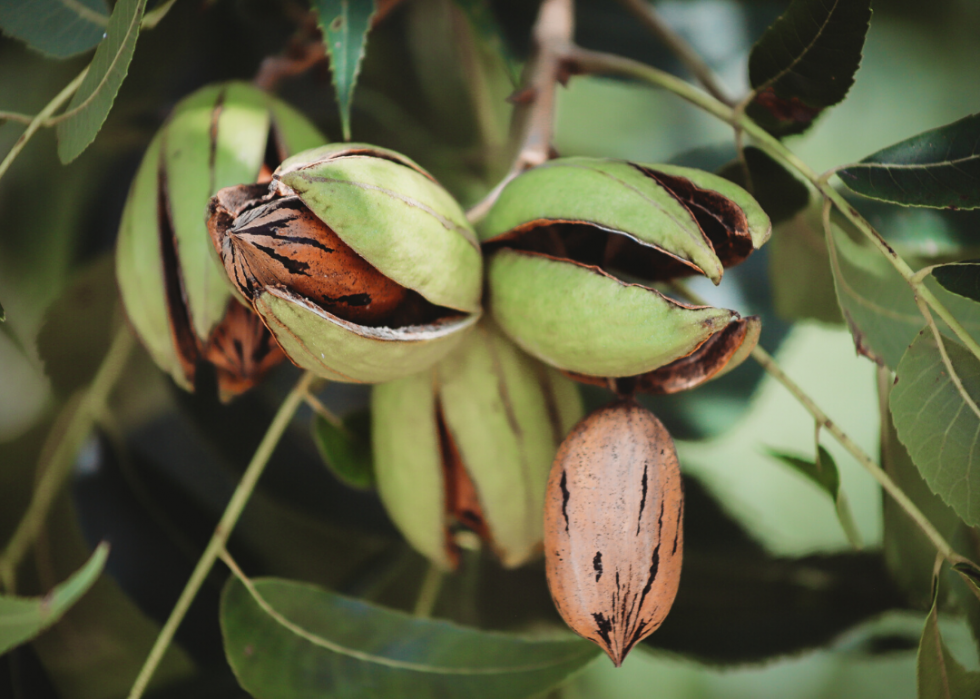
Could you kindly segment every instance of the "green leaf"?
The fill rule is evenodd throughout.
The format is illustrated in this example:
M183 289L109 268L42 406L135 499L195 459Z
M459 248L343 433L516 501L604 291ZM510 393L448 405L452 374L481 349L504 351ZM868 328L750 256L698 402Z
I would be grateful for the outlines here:
M854 191L867 197L909 206L960 209L972 209L980 207L980 114L974 114L942 127L927 131L877 152L857 163L838 171L841 181Z
M363 410L347 415L341 425L335 425L320 414L315 414L312 425L313 438L324 461L338 479L353 488L368 489L374 487L375 479L372 461L370 411Z
M968 260L959 262L942 265L933 269L932 274L939 283L944 288L953 293L980 302L980 260Z
M723 177L748 190L768 215L773 225L788 219L806 207L810 198L808 187L762 150L750 145L743 150L750 179L747 179L745 169L737 159L727 164L717 173Z
M932 576L936 553L935 547L899 504L891 497L884 497L882 503L882 521L883 525L882 546L885 562L894 580L905 592L910 602L920 608L927 608L930 600ZM898 439L888 407L888 401L892 388L891 373L886 371L886 376L879 379L879 391L885 391L879 398L882 413L881 464L883 469L945 538L951 541L961 523L954 511L932 492L920 474L907 450Z
M980 499L971 496L980 478L980 459L975 461L980 433L980 410L977 405L980 394L980 361L961 345L950 338L942 338L951 367L946 366L935 337L928 329L924 329L907 350L897 368L897 381L892 391L890 404L897 432L930 489L941 497L970 526L980 526Z
M325 45L330 58L332 76L341 117L344 140L348 142L351 138L350 119L351 103L362 60L365 54L367 35L376 9L374 0L314 0L313 5L317 14Z
M112 254L102 256L80 271L46 312L44 321L37 338L37 348L55 392L62 397L90 383L109 348L113 332L121 320L117 312L117 287Z
M812 318L825 323L842 323L843 319L834 286L834 279L823 234L821 216L821 201L815 201L803 211L794 217L775 226L769 246L769 277L772 288L773 304L779 317L789 320Z
M935 581L931 607L924 626L917 657L917 682L919 699L963 699L980 695L980 673L967 671L950 653L943 640L938 626L937 603L938 581Z
M79 156L96 137L112 106L121 85L127 73L133 55L142 17L145 9L146 0L118 0L109 19L105 40L98 47L85 77L70 103L62 121L57 124L58 152L61 162L67 164Z
M870 0L794 0L783 15L768 29L753 47L749 60L750 83L757 93L747 112L770 132L780 136L804 132L823 109L841 102L852 85L861 60L863 47L871 16Z
M109 9L105 0L0 0L0 28L6 34L23 41L36 50L55 58L67 58L86 51L97 45L104 38L109 20Z
M63 583L57 586L42 598L24 598L8 596L0 596L0 656L12 648L36 636L42 631L58 621L68 608L72 606L92 585L101 573L108 555L108 544L102 543L95 550L86 564Z
M897 366L909 344L913 341L924 323L909 285L880 252L869 245L855 242L841 226L847 223L832 221L829 251L838 299L845 318L850 328L859 352L893 369ZM930 289L974 337L980 336L980 318L976 312L975 303L946 291L937 284L931 282Z
M456 5L460 7L466 15L471 25L476 31L483 43L498 53L501 59L512 86L516 89L520 84L520 66L504 37L503 31L488 0L454 0Z
M0 322L5 322L6 318L5 311L2 305L0 305Z
M582 639L532 640L524 637L461 627L448 622L419 618L352 599L310 585L279 579L264 579L246 583L233 577L224 589L220 614L226 656L242 687L257 699L326 696L337 698L410 696L419 699L462 695L474 699L497 697L508 699L531 696L555 686L595 657L598 650Z
M838 468L832 456L823 446L818 446L817 460L813 461L773 450L768 450L769 455L792 467L816 484L828 494L834 502L839 521L850 543L856 548L862 548L861 538L856 526L845 494L840 487Z

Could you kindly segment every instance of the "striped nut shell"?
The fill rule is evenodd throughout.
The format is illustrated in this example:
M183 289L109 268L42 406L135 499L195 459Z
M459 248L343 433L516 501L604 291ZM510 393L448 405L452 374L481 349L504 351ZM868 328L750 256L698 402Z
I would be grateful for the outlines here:
M576 386L557 371L527 356L485 319L447 356L429 371L373 387L371 403L375 474L380 497L394 523L413 547L442 568L455 569L460 553L453 533L461 528L477 533L507 568L517 567L540 554L543 536L542 511L548 472L561 439L584 413Z
M679 586L683 545L683 493L678 461L670 436L657 417L631 400L621 400L595 411L578 424L560 446L548 479L545 509L545 555L547 579L554 602L563 619L575 632L599 645L618 667L632 647L659 627L670 610Z
M338 144L308 151L286 161L274 174L270 186L233 186L219 191L209 204L207 225L215 248L234 287L250 302L288 356L297 365L333 381L375 383L388 381L424 370L446 355L480 316L482 261L477 240L458 204L431 176L410 160L392 151L359 144Z
M719 283L725 268L739 263L768 239L771 227L768 217L748 193L725 179L699 170L666 165L642 165L625 161L591 158L558 158L525 173L508 183L478 229L487 256L488 308L501 328L529 353L580 380L601 382L606 378L636 377L636 390L654 393L669 393L693 387L730 368L748 354L758 337L758 318L741 318L735 311L680 303L647 285L699 273ZM662 368L660 375L643 378Z
M194 388L198 363L214 364L220 396L225 400L250 388L285 356L250 308L238 301L219 262L213 252L205 222L208 200L222 187L271 179L272 173L287 156L325 141L304 117L282 102L249 85L233 82L205 87L181 101L150 144L132 184L121 221L116 251L116 271L122 298L131 325L156 363L187 391Z

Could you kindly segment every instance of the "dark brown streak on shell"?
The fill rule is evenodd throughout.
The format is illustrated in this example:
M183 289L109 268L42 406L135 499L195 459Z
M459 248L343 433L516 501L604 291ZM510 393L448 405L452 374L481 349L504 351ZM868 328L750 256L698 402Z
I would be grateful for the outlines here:
M591 414L575 427L560 447L548 482L545 511L545 553L548 584L561 615L573 630L600 645L618 667L634 645L658 628L671 607L679 585L682 556L682 490L677 459L668 433L658 419L630 399L621 399ZM638 532L631 531L634 518L639 523Z
M748 220L743 210L735 202L716 192L698 187L687 178L673 176L656 170L633 164L636 169L654 179L676 197L679 202L689 210L714 248L717 255L725 268L739 264L753 252L753 243L749 231Z
M490 529L485 520L476 488L467 471L461 455L443 416L441 404L437 400L436 411L445 484L445 498L447 518L447 553L454 566L458 565L459 550L452 538L452 527L461 526L474 532L483 540L493 545Z
M269 370L281 362L285 355L259 317L251 310L232 299L222 320L214 329L203 352L204 359L216 366L219 394L224 401L248 390L259 382Z
M616 272L650 282L668 281L680 277L703 274L702 270L691 262L654 245L640 241L624 232L607 228L590 221L541 219L522 224L502 235L483 243L488 253L498 248L505 247L522 251L542 253L555 258L601 268L608 272Z
M342 319L363 325L375 326L384 325L407 297L407 290L382 274L359 255L295 196L274 198L257 203L247 198L255 189L240 188L238 193L222 190L210 201L208 226L213 240L220 241L219 249L227 271L244 295L251 298L262 289L276 287L287 289Z
M210 122L209 135L209 154L208 161L209 183L209 192L215 192L215 168L217 157L217 150L220 118L224 108L224 103L226 95L226 89L222 88L219 92L212 110Z
M194 333L179 264L176 235L172 222L172 216L168 197L167 176L165 165L165 158L161 158L157 175L157 226L163 271L164 283L169 324L174 347L183 372L189 382L193 387L196 375L195 366L200 357L199 343Z

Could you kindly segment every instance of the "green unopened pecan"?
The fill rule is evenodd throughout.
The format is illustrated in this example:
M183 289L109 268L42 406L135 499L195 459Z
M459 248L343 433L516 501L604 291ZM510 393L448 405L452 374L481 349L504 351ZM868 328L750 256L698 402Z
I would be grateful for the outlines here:
M592 158L555 159L510 181L479 227L488 261L488 308L501 328L530 354L583 380L597 382L607 377L636 377L635 389L666 393L689 388L721 372L733 358L740 361L758 338L758 319L743 319L734 311L682 303L649 286L691 274L703 274L718 283L725 267L739 263L767 240L770 231L769 218L747 192L718 176L688 168ZM647 376L660 369L660 376Z
M227 397L245 390L283 357L277 346L253 312L235 300L225 274L212 249L205 224L209 199L221 187L270 179L273 171L290 154L323 142L323 138L308 121L285 104L244 83L227 83L204 88L181 101L149 146L132 185L121 222L116 253L117 276L129 320L154 360L184 388L193 390L196 366L201 360L215 365L222 396Z
M213 243L234 286L251 303L293 363L335 381L378 383L423 371L451 350L481 315L482 261L476 237L457 203L431 176L409 159L388 150L360 144L336 144L310 150L288 159L274 174L270 187L244 186L223 189L210 202L208 225Z
M545 487L552 460L562 438L583 413L576 387L554 370L528 357L488 322L482 322L457 348L429 371L374 387L372 395L372 427L377 487L389 514L413 546L443 568L456 567L458 550L451 534L460 527L479 533L508 568L520 565L540 551Z

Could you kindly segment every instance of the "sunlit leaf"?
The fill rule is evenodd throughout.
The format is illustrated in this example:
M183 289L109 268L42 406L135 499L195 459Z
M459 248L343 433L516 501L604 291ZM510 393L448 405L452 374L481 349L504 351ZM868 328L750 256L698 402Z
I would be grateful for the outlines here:
M372 459L370 433L370 412L360 411L347 416L341 425L335 425L319 414L315 414L312 427L314 440L324 461L341 481L352 487L365 489L373 487L375 481Z
M0 656L11 648L32 638L59 620L66 610L74 604L91 586L101 573L108 555L108 544L102 543L93 553L86 564L64 582L56 587L43 597L37 598L25 598L9 596L0 596Z
M551 640L539 640L463 627L447 622L422 619L346 597L310 585L278 579L255 580L251 590L239 578L232 578L224 590L221 607L221 622L227 658L243 688L258 699L327 696L336 698L409 696L420 699L450 696L511 699L536 695L554 686L595 657L598 650L586 641L565 636Z
M717 174L749 190L768 215L773 225L791 218L805 207L809 200L809 191L804 184L762 150L751 146L744 149L745 164L748 168L748 180L742 163L736 160L725 165Z
M954 377L945 363L934 335L926 328L916 337L897 367L897 381L891 393L890 404L897 433L929 487L951 506L963 521L972 526L980 526L980 499L971 496L980 485L980 462L978 444L980 433L980 361L961 345L950 338L942 338Z
M55 58L67 58L86 51L97 45L105 35L109 19L109 9L105 0L0 0L0 28L6 34L21 40L33 48Z
M838 519L850 543L857 548L861 547L861 538L855 523L845 494L840 487L839 473L834 459L824 447L819 446L817 461L811 461L807 459L773 450L769 450L768 454L793 468L816 484L828 494L834 502Z
M874 153L858 163L838 171L841 181L854 191L865 196L908 206L961 209L980 208L980 114L974 114L947 125L920 134Z
M318 15L319 25L323 33L323 40L330 58L333 81L341 118L344 140L351 140L350 113L352 100L362 60L366 52L367 34L371 26L371 19L376 9L374 0L314 0L313 5Z
M829 253L839 302L859 352L893 369L897 366L909 344L913 341L925 322L917 306L910 286L879 251L866 244L855 242L836 221L832 225ZM976 312L975 303L946 291L937 284L929 283L930 289L953 314L970 334L976 337L980 336L980 316Z
M980 302L980 260L970 260L939 266L932 270L932 274L943 287L953 293Z
M967 671L949 651L941 636L938 624L936 586L935 582L931 607L924 626L917 657L917 682L919 699L963 699L980 696L980 673Z
M768 29L754 46L749 59L750 84L758 92L747 113L774 134L785 135L803 132L822 110L843 100L854 81L854 76L860 64L864 42L871 16L870 0L794 0L782 16Z
M112 106L121 85L126 76L134 51L147 0L120 0L116 4L108 23L105 40L98 46L87 74L71 101L62 119L57 126L58 150L59 157L63 163L69 163L81 154L96 137Z

